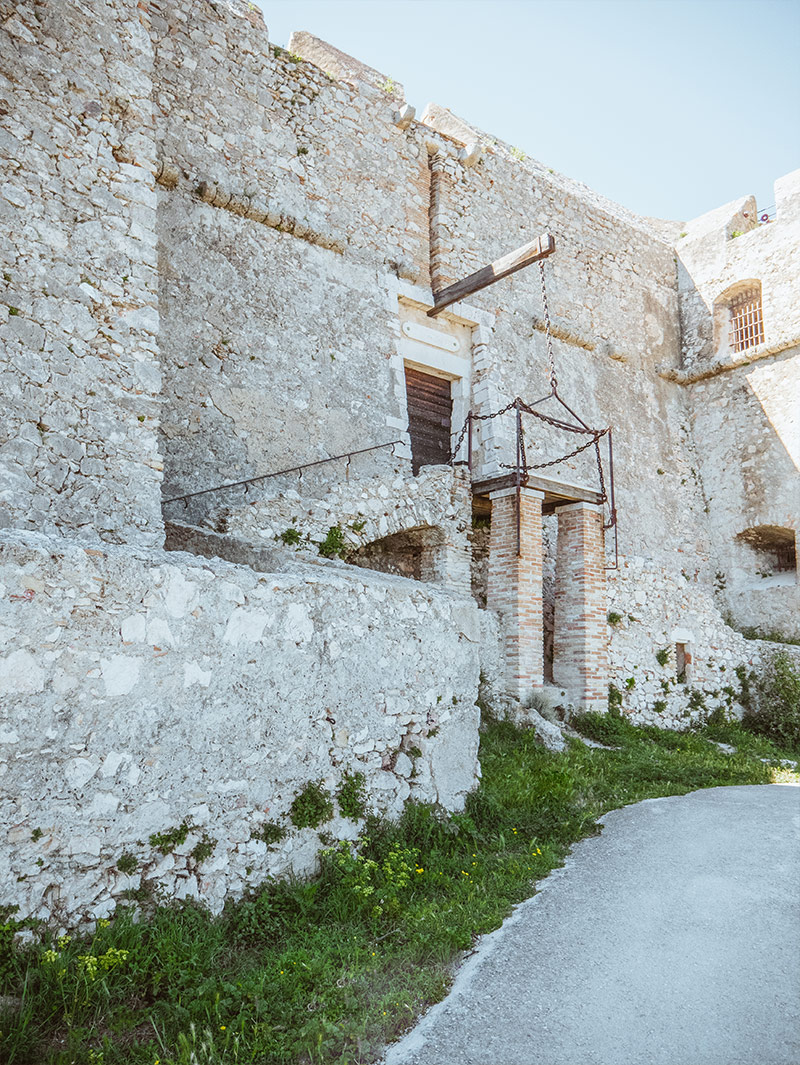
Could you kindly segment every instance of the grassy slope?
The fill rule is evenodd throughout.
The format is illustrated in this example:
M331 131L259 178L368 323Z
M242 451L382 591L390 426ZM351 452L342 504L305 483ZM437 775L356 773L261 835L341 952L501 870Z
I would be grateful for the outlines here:
M420 1010L445 994L453 961L481 934L498 927L514 903L532 894L535 882L561 862L572 842L596 830L595 819L609 809L647 798L710 786L769 782L777 771L758 759L778 753L764 740L752 741L749 753L726 756L701 736L633 728L619 718L586 716L581 726L588 735L620 747L612 751L589 749L575 741L563 756L543 751L530 732L492 721L483 732L481 751L483 780L464 813L442 821L428 808L411 806L400 825L368 822L358 858L346 850L330 853L315 882L268 884L215 919L193 904L153 906L145 920L134 922L131 910L122 909L91 937L60 943L42 931L31 946L2 956L11 934L0 931L0 971L7 995L22 996L23 1006L0 1015L0 1060L11 1063L67 1063L173 1065L224 1063L368 1062L409 1025Z

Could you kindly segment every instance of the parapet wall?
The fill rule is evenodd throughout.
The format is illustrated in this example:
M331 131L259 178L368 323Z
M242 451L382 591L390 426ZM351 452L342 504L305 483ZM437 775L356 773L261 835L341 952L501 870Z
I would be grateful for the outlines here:
M243 566L177 553L87 548L38 536L5 533L0 541L0 619L7 646L0 658L0 815L9 832L0 843L0 896L5 904L18 904L23 914L66 919L107 914L124 892L147 882L172 897L194 896L214 908L270 875L313 870L323 831L336 838L355 838L359 823L339 816L314 828L294 828L288 815L293 800L310 783L320 782L333 796L347 773L364 773L368 809L396 815L409 797L457 810L476 781L480 646L492 643L491 625L469 601L452 599L427 585L332 564L263 575ZM165 854L147 840L185 825L190 833ZM284 840L263 842L267 822L287 830Z

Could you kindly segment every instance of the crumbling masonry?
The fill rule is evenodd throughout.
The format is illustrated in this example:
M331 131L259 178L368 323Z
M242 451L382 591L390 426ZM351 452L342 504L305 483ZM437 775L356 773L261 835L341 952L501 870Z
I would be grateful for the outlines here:
M774 644L742 637L742 628L799 636L796 540L800 507L800 170L776 182L776 210L763 217L750 197L683 224L640 218L431 105L417 119L400 85L303 32L284 50L271 46L259 12L231 0L0 0L1 295L0 540L0 902L48 919L100 918L145 881L174 897L196 896L215 909L269 875L312 870L322 834L354 839L360 823L339 815L315 828L292 824L291 804L310 782L335 795L346 773L363 773L368 808L397 814L409 796L456 810L478 778L478 695L559 740L531 705L605 707L610 684L632 719L678 726L714 706L737 708L736 666L754 667ZM591 448L545 468L576 446L568 431L523 413L527 465L518 473L514 411L490 419L518 396L528 404L548 393L547 325L536 265L429 316L438 292L543 233L556 243L544 266L560 395L589 427L613 430L617 527ZM177 829L167 855L149 840ZM460 430L472 415L471 449Z

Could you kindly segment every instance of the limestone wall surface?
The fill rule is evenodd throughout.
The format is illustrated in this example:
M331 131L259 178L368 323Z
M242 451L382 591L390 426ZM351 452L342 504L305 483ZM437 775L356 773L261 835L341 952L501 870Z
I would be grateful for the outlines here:
M435 592L430 586L333 564L264 575L243 566L171 552L146 553L125 547L92 548L34 535L4 533L0 550L0 624L4 638L0 662L0 775L2 822L0 895L28 915L103 916L125 892L148 881L171 897L195 896L214 908L270 875L313 870L322 831L336 838L355 838L359 823L337 815L315 829L292 827L291 803L309 783L321 782L333 797L347 772L364 774L368 809L396 815L409 797L457 809L476 782L479 673L483 627L476 605ZM190 831L164 855L149 837L169 834L186 824ZM268 822L286 829L285 839L269 844L262 838Z
M159 192L160 290L166 405L161 429L167 481L166 497L403 436L407 423L402 366L397 370L397 275L417 283L404 291L430 306L429 255L435 237L443 277L460 277L546 230L555 235L557 251L546 267L560 388L570 405L592 426L614 425L623 527L631 550L643 550L653 526L670 530L664 545L677 552L703 512L695 483L680 487L681 506L656 471L680 465L684 399L676 385L649 375L656 363L679 360L675 251L660 229L477 131L464 133L480 142L478 160L468 166L462 145L437 119L396 125L397 95L353 73L334 81L338 52L326 74L321 41L309 46L313 62L271 48L265 30L225 8L196 28L187 19L187 5L173 0L153 23L159 152L175 170L174 185ZM476 311L487 316L473 361L472 407L487 413L519 394L532 401L549 389L539 277L535 267L473 297ZM476 433L477 461L488 466L511 459L510 422L484 423ZM528 453L545 461L575 448L575 437L529 421ZM550 471L570 481L598 481L591 454ZM306 485L340 475L325 468L309 473ZM437 202L431 214L432 153L437 162ZM364 466L363 477L382 471L382 452ZM199 57L197 33L209 43Z
M467 410L490 415L518 396L537 401L552 387L590 427L613 427L620 566L607 574L611 678L633 718L679 726L714 706L736 707L735 666L754 666L775 647L741 637L726 621L797 633L797 576L759 576L739 534L763 526L796 531L800 523L798 174L777 183L777 219L760 226L750 197L688 224L639 218L434 104L416 120L398 84L305 33L292 38L297 54L272 46L259 12L236 0L95 0L46 4L0 0L0 210L4 264L0 286L0 529L0 715L5 856L2 900L33 914L104 914L123 893L151 881L173 897L195 895L214 907L268 875L312 868L320 832L289 827L290 804L309 782L336 792L346 772L364 772L370 808L396 814L409 796L456 809L477 779L477 689L503 699L502 623L468 599L470 536L476 596L485 600L486 528L473 531L465 472L437 466L412 474L403 360L453 380L453 445ZM539 268L527 268L429 321L435 289L548 232L557 248L544 267L553 335L549 364ZM762 282L765 338L754 352L730 353L718 299L742 280ZM475 476L498 474L514 458L513 417L480 422L475 431ZM524 415L528 462L545 463L574 449L584 438ZM591 450L542 469L548 477L596 489L599 474ZM392 446L186 501L175 497L391 442ZM544 561L546 640L552 658L556 520L548 517ZM330 528L337 526L360 569L318 554ZM457 337L458 357L414 339L427 326ZM338 815L320 828L345 839L358 825ZM684 682L677 677L676 644L692 655ZM607 564L615 565L615 537L606 535ZM551 398L544 413L573 417ZM162 501L172 550L163 552ZM289 831L268 841L271 821Z
M159 500L161 465L157 444L160 379L157 345L158 331L154 171L156 155L152 103L152 49L146 27L128 7L91 0L86 4L3 3L0 7L0 209L3 270L0 280L0 387L4 406L0 453L0 525L41 530L120 543L158 544L163 537Z
M621 696L621 709L636 722L682 728L719 707L740 714L740 687L734 670L741 665L749 671L776 648L745 638L725 624L717 601L705 585L698 570L690 565L676 573L665 572L653 558L639 556L625 559L618 572L609 574L609 649L612 683ZM681 678L676 657L677 643L685 645L693 660ZM657 659L658 652L667 652L662 663Z
M678 240L683 380L687 382L691 433L697 444L697 470L702 481L716 560L715 579L724 592L728 611L734 623L796 638L800 633L800 587L796 567L776 584L769 569L740 538L750 530L767 526L782 529L791 540L800 528L800 312L797 297L800 287L800 171L794 171L775 183L776 211L772 221L759 223L755 199L746 197L687 224L687 232ZM727 295L739 285L760 286L763 321L763 341L738 352L731 349Z

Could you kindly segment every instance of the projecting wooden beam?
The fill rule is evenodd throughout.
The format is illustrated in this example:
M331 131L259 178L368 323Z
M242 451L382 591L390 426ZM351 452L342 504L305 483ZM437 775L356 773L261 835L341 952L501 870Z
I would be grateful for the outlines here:
M491 284L551 255L556 250L553 235L543 234L535 240L437 293L434 294L434 307L426 313L430 317L435 317L449 305L487 287Z

